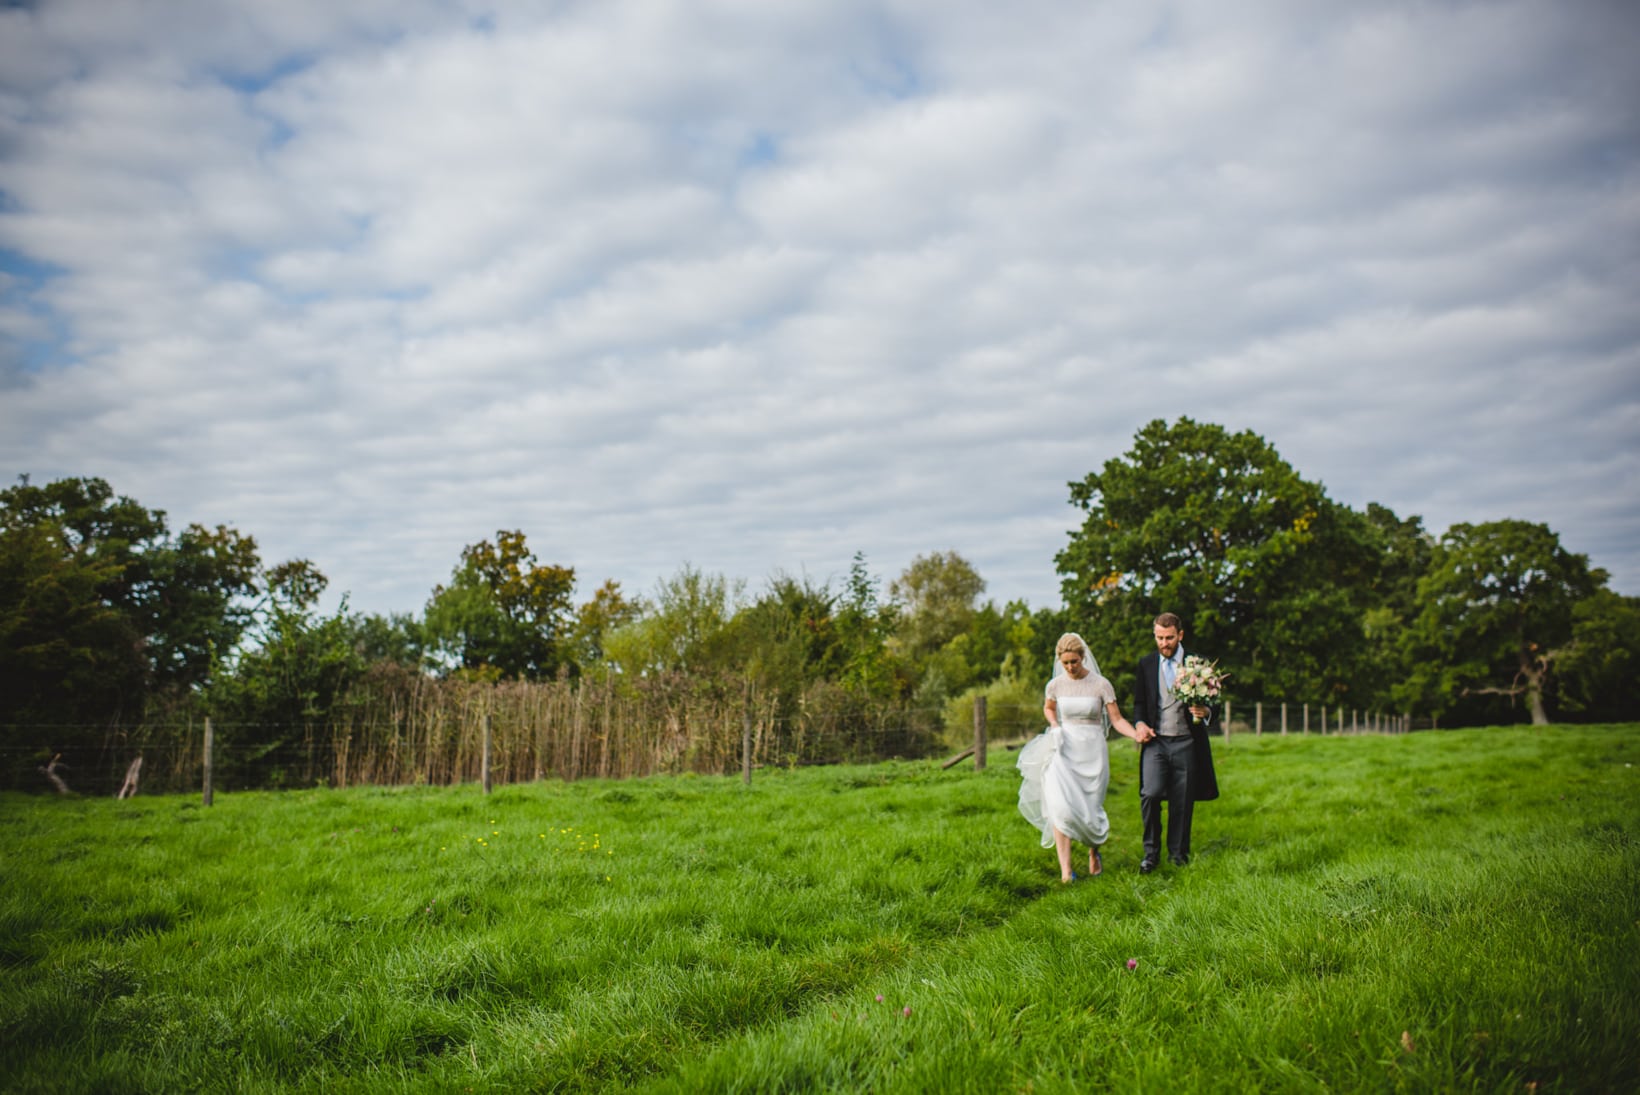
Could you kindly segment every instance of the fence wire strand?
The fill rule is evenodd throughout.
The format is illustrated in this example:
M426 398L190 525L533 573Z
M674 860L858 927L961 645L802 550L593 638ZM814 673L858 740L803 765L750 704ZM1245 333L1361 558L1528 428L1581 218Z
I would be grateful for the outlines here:
M212 721L212 773L216 789L462 784L481 781L487 731L492 782L503 784L545 779L626 778L665 773L729 774L742 769L930 756L947 752L973 728L950 704L831 709L778 696L682 693L659 697L551 682L493 687L429 688L322 722ZM142 756L141 783L145 792L197 790L204 765L204 718L121 725L93 724L11 724L0 728L0 764L10 789L45 790L48 765L78 793L109 793L124 782L132 759ZM988 735L999 748L1025 739L1041 730L1040 706L998 701L987 706ZM1295 703L1287 733L1410 729L1410 720L1356 711L1346 727L1341 709L1329 705L1326 725L1301 729ZM1218 733L1279 732L1274 718L1266 719L1262 704L1242 703ZM79 748L57 748L78 739Z

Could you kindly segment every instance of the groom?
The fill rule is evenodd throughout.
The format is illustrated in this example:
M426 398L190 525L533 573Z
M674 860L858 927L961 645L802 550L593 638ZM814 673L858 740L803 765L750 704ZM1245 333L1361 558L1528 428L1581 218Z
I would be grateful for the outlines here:
M1157 650L1139 660L1135 691L1135 725L1141 745L1140 788L1144 851L1140 872L1148 875L1160 863L1163 805L1167 813L1167 850L1172 863L1181 867L1189 861L1193 803L1213 799L1219 795L1206 731L1214 713L1207 707L1186 707L1172 694L1172 683L1184 660L1182 620L1171 612L1155 617L1153 631Z

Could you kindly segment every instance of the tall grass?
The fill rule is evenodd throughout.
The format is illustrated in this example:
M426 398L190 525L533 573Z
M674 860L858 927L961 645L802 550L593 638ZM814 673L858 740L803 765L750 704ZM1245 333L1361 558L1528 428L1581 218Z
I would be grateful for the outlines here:
M567 1091L627 1087L678 1091L1319 1090L1636 1091L1640 1075L1640 729L1630 726L1466 731L1395 736L1238 738L1217 753L1224 798L1197 809L1196 863L1140 877L1134 752L1115 747L1105 876L1060 888L1052 858L1014 811L1016 777L1002 752L984 774L922 762L758 772L750 789L722 776L514 784L484 798L473 786L223 794L209 810L180 796L98 801L0 797L0 1083L5 1091Z
M826 681L812 682L799 693L751 691L742 677L668 674L615 684L613 677L490 682L435 678L381 664L328 714L302 725L214 722L215 786L272 788L377 785L448 785L479 780L486 727L491 735L491 772L495 783L556 779L613 778L683 773L724 774L740 770L747 731L752 762L761 765L869 760L897 756L924 756L937 747L936 713L863 696ZM132 757L143 755L142 783L151 790L176 791L200 786L204 737L203 718L108 728L99 758L77 758L73 779L117 788ZM29 765L28 784L45 785Z

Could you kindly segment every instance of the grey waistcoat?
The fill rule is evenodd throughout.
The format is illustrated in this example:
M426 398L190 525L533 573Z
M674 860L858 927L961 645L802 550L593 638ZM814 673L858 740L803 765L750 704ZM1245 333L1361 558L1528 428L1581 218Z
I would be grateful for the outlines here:
M1171 689L1167 686L1162 667L1159 661L1158 666L1158 685L1160 696L1160 715L1157 733L1161 736L1170 737L1185 736L1189 735L1189 719L1187 707L1175 697Z

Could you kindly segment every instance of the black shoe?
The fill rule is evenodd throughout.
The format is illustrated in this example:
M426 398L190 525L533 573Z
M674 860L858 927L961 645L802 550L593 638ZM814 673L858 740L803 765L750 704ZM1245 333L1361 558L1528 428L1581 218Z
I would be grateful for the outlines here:
M1156 861L1148 859L1144 859L1139 867L1140 874L1148 874L1153 872L1157 865Z
M1177 867L1183 867L1187 865L1189 861L1188 857L1180 856L1176 857L1171 857L1171 863Z

